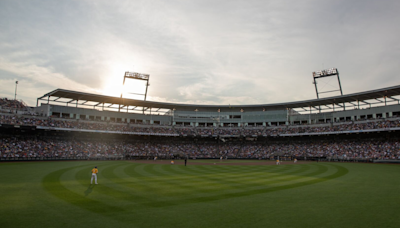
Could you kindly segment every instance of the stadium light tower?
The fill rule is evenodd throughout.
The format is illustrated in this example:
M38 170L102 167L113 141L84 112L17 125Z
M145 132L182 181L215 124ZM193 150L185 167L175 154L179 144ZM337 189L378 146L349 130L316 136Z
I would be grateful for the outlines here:
M144 97L144 101L146 101L147 96L148 86L150 86L149 81L150 74L145 74L133 72L129 72L127 71L124 76L123 83L123 87L124 87L126 79L130 79L146 81L146 89L144 94L135 93L131 93L129 94L139 95L143 95ZM142 111L144 115L145 108L143 107ZM121 99L123 96L123 91L121 91ZM119 107L118 111L120 111L121 107L121 105L119 105Z
M17 89L18 81L16 81L15 84L15 95L14 100L16 100L17 93Z
M148 85L149 86L150 86L149 81L150 74L145 74L133 72L125 72L124 78L123 81L123 87L125 84L126 79L128 79L141 80L146 81L146 89L144 94L132 93L129 94L139 95L143 95L144 96L144 100L146 100L147 96ZM121 99L123 95L123 92L121 92Z
M340 91L341 95L343 95L342 89L339 76L339 72L338 72L337 68L332 68L328 69L314 72L312 73L313 75L313 83L315 86L316 93L317 97L318 100L319 98L319 94ZM317 79L328 77L333 77L331 76L335 76L337 77L339 89L335 90L334 90L319 92L317 86Z

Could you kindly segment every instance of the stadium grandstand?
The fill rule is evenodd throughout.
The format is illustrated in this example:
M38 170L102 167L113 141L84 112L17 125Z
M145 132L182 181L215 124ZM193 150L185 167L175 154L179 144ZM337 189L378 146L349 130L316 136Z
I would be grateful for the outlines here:
M379 162L400 160L399 132L400 128L400 85L368 91L310 100L281 103L252 105L204 105L168 103L138 100L100 95L60 89L49 92L38 98L36 107L29 107L22 101L4 98L0 99L0 155L2 161L17 160L101 159L126 159L181 158L188 157L192 159L205 158L222 158L275 159L279 157L283 159L334 160Z

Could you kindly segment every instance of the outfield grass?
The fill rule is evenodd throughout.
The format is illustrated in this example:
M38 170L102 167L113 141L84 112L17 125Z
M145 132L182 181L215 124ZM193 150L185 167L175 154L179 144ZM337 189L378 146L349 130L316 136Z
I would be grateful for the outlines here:
M400 227L398 216L400 209L400 165L338 163L315 163L292 165L250 165L190 165L186 167L182 165L143 164L124 161L91 162L36 162L0 163L0 227L183 227L364 227ZM90 185L90 171L95 164L99 167L98 185ZM199 160L194 162L216 162Z
M198 160L189 160L190 163L263 163L266 161L264 160L247 160L229 159L221 159L223 160L217 159L200 159Z

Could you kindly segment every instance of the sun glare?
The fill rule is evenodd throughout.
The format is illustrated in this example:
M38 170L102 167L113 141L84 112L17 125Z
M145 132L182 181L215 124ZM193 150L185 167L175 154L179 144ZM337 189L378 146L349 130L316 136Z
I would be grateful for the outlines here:
M127 66L120 64L114 64L110 66L109 75L105 81L103 87L102 92L104 95L115 96L119 97L123 92L123 97L128 98L138 99L142 99L144 95L136 95L139 94L144 94L146 85L145 81L136 80L132 79L125 79L125 85L123 86L124 75L126 71L130 71Z

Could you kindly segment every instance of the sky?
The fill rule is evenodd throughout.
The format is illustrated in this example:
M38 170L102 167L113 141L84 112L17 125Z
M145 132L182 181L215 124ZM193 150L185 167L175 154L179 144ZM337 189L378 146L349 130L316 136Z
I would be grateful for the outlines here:
M178 103L203 104L263 104L304 100L317 98L311 72L334 67L338 69L344 94L352 93L399 85L400 35L400 0L303 0L299 1L273 0L218 1L212 0L181 0L159 1L146 0L90 1L86 0L70 1L0 0L0 97L14 98L16 80L18 82L17 99L22 99L29 105L36 105L36 98L57 88L115 96L120 96L122 90L126 91L125 97L143 99L143 95L135 97L126 93L144 93L144 83L131 80L122 88L123 74L128 71L150 74L150 82L147 100ZM321 80L318 86L320 92L338 89L337 79L333 77ZM324 96L339 95L334 91Z

